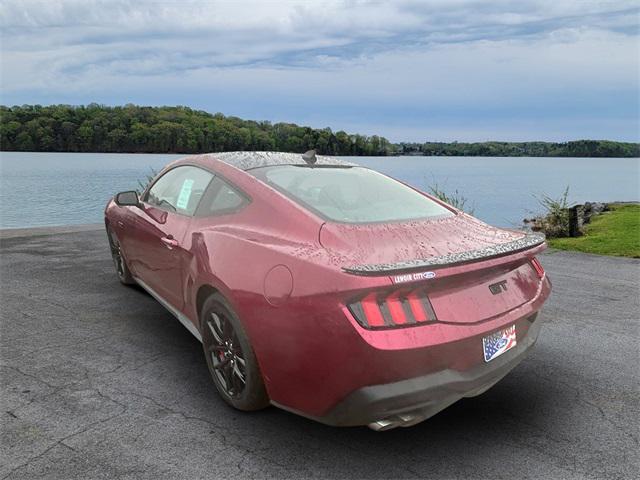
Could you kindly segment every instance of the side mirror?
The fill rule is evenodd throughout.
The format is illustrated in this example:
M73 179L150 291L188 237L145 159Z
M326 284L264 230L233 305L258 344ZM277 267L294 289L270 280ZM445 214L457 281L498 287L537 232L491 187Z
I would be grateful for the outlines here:
M115 203L119 206L133 206L137 207L141 205L136 191L127 191L116 194L115 199Z

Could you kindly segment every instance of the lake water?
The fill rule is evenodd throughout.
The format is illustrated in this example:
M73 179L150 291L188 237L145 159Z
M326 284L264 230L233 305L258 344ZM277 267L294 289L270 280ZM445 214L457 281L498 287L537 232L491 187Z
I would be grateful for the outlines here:
M534 196L544 194L559 198L565 187L570 185L570 200L579 203L586 201L640 201L640 159L600 158L458 157L347 157L347 159L378 170L423 189L436 183L447 192L459 191L475 209L474 215L491 224L510 227L520 226L522 219L540 208ZM170 161L183 155L47 153L1 152L0 157L0 228L102 223L104 206L112 195L119 191L135 189L153 169L157 171Z

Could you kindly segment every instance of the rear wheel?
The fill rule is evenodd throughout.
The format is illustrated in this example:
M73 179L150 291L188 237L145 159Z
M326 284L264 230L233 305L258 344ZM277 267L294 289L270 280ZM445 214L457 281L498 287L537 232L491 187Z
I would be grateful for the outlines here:
M256 358L247 336L237 316L229 304L221 295L216 293L209 297L204 303L201 314L203 347L208 367L218 392L227 403L237 409L248 411L261 409L268 406L269 402Z
M128 268L118 239L110 227L107 227L107 233L112 257L116 270L120 282L126 285L131 285L136 283Z

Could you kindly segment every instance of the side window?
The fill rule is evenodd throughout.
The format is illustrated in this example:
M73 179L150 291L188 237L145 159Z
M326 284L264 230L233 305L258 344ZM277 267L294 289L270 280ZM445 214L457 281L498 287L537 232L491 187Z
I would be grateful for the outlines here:
M173 169L164 174L161 178L157 180L148 192L144 200L150 204L167 211L188 215L193 215L203 195L213 176L212 174L200 168L191 166L181 166Z
M196 216L202 217L232 213L243 207L247 203L247 199L238 191L219 177L215 177L211 182L197 211Z

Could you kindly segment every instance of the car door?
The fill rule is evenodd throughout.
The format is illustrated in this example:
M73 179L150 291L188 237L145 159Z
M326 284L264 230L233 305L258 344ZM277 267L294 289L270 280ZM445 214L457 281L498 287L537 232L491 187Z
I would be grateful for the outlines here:
M208 185L213 177L211 173L199 167L184 165L172 169L163 174L151 187L142 199L142 208L135 210L135 233L131 235L128 247L130 251L129 260L136 278L142 281L158 295L177 309L182 309L184 304L183 286L184 270L188 260L188 253L183 246L193 216Z

